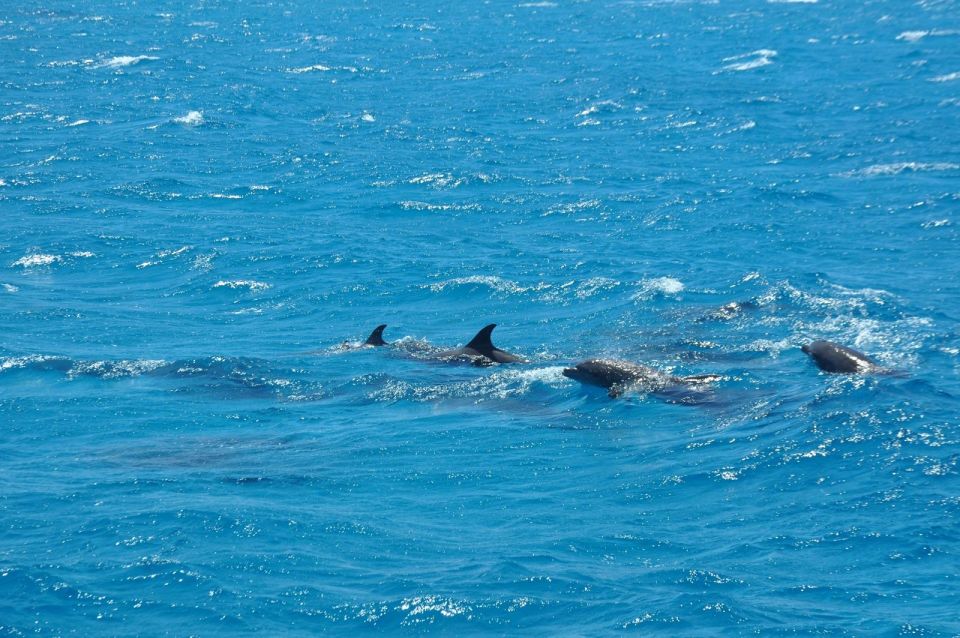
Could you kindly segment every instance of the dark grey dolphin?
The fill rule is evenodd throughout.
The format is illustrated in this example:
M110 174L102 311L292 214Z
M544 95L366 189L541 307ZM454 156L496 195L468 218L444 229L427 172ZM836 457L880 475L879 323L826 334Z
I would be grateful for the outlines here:
M562 375L585 384L607 388L610 397L617 397L632 389L655 394L663 394L672 389L700 385L720 380L722 376L709 374L686 376L682 377L668 374L652 368L623 360L611 359L591 359L578 363L574 368L564 368Z
M372 332L363 345L370 346L385 346L390 344L384 340L382 335L384 330L387 326L385 323L376 327Z
M491 362L500 363L525 363L526 359L502 350L494 346L491 339L491 334L497 324L489 324L480 330L466 346L437 353L435 357L443 359L458 359L462 358L472 360L474 364L486 365Z
M858 351L829 341L815 341L800 347L802 351L810 356L818 367L825 372L836 373L871 373L890 374L895 371L884 368L870 357Z

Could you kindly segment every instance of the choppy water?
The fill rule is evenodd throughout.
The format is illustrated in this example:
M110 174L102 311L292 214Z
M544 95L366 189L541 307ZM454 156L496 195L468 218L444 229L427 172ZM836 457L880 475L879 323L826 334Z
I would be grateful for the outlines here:
M28 2L0 15L0 625L1 635L312 635L318 632L569 634L960 635L960 281L960 6L956 1L886 2L394 2ZM726 377L702 406L683 405L635 394L616 401L561 376L562 366L597 355L617 356L680 373L719 373ZM403 355L411 347L460 345L487 322L498 322L495 342L532 360L531 365L478 368L432 364ZM820 374L798 348L817 337L860 348L906 376L849 378ZM399 350L343 350L383 321Z

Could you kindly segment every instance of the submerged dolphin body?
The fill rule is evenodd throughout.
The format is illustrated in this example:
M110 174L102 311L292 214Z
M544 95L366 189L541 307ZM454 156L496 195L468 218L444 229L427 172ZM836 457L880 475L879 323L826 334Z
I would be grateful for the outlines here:
M491 335L497 324L489 324L480 330L466 346L459 348L443 351L436 354L437 358L450 360L461 359L469 359L479 365L487 365L492 362L497 363L523 363L527 361L521 357L502 350L493 345Z
M588 359L571 368L564 368L562 375L588 385L594 385L607 388L609 396L615 398L630 390L638 390L655 394L669 394L671 390L682 389L717 381L723 378L718 375L710 375L674 376L646 366L622 360L612 359Z
M859 373L868 373L891 374L895 372L883 367L870 357L856 350L828 341L816 341L801 346L802 351L810 356L818 367L825 372L854 374Z
M756 302L747 299L746 301L730 302L712 310L706 313L697 319L698 322L711 321L725 321L730 320L743 314L747 311L755 310L759 307Z

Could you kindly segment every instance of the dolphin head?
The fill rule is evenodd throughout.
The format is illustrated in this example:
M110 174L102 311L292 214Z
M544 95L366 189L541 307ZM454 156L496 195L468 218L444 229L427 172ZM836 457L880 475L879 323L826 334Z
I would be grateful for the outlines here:
M562 374L566 377L582 383L592 384L595 383L595 377L581 367L582 363L572 368L564 368Z
M577 364L571 368L566 368L561 372L565 376L584 384L600 386L609 388L615 383L622 381L620 375L616 374L610 363L602 360L588 360Z

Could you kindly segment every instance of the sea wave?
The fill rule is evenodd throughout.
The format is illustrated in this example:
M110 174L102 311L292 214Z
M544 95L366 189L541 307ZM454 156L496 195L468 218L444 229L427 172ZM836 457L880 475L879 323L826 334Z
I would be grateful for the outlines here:
M960 80L960 71L956 71L958 72L954 72L938 76L931 78L930 81L939 83L950 82Z
M377 401L391 401L406 400L418 402L429 402L447 399L470 399L477 400L506 399L527 395L537 385L561 387L571 382L562 374L563 366L551 366L538 368L502 368L489 375L464 381L418 384L398 379L388 379L368 393L368 398Z
M88 360L52 355L33 355L0 357L0 374L33 373L59 373L70 381L91 378L107 381L134 378L145 378L174 383L185 391L194 391L232 397L273 398L288 401L316 400L327 396L323 383L305 378L302 370L279 368L270 362L256 359L240 357L212 356L171 361L160 359L100 359Z
M429 185L437 189L449 189L456 188L465 183L465 178L457 177L450 173L438 172L436 173L428 173L408 179L408 183L414 185Z
M47 266L62 262L64 260L60 255L37 253L24 256L11 263L11 266L15 267L32 268Z
M398 206L404 210L423 211L437 212L450 211L474 211L481 210L481 206L475 203L467 204L447 204L433 203L415 200L406 200L398 202Z
M157 61L159 58L155 56L145 55L131 56L127 55L125 56L116 56L103 61L95 67L99 68L121 68L136 65L146 61Z
M434 292L442 292L450 288L473 286L479 286L486 287L493 291L508 294L518 294L533 291L543 290L550 287L549 284L541 283L530 286L523 286L514 281L491 275L471 275L463 277L459 277L422 286Z
M218 280L213 286L213 288L231 288L229 289L245 288L253 292L259 292L271 288L271 284L253 280Z
M724 58L722 62L730 62L722 68L728 71L747 71L773 64L773 59L778 56L778 51L770 49L760 49L744 54Z
M684 283L678 279L671 277L658 277L654 278L641 280L638 285L640 290L632 296L632 300L643 300L648 299L656 295L677 295L685 289Z
M173 122L190 126L198 126L203 124L205 120L202 111L193 110L182 116L176 117L172 119Z
M927 37L948 36L960 35L960 30L934 29L928 30L917 30L901 32L896 38L897 40L915 43Z
M863 177L886 176L894 176L906 172L936 172L960 170L960 164L948 162L897 162L899 163L880 164L872 165L862 169L858 169L840 173L839 176L846 177Z

